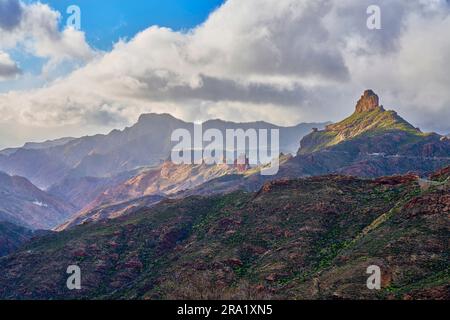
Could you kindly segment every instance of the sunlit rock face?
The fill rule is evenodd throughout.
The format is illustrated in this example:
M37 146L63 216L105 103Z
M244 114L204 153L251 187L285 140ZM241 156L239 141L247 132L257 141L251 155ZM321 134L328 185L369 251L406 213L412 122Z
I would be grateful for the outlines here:
M372 111L379 107L379 97L371 90L366 90L362 96L361 97L356 106L356 111L357 113L368 112Z

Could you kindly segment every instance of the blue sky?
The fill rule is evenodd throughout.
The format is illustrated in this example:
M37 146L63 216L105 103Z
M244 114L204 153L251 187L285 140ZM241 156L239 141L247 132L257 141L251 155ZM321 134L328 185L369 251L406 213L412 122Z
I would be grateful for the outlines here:
M49 5L60 12L64 23L69 15L65 12L70 5L76 5L80 7L82 16L82 29L86 34L87 40L91 46L103 50L109 50L116 41L120 38L131 38L138 32L152 25L156 25L177 30L189 29L205 21L208 16L211 12L222 4L225 0L133 0L129 1L119 0L41 0L41 2ZM27 0L26 2L35 2Z
M200 24L206 20L210 13L222 5L226 0L134 0L130 1L118 0L40 0L41 3L48 4L52 9L61 12L60 30L65 29L67 18L71 15L67 13L67 8L72 5L77 5L81 11L81 29L85 34L87 43L93 48L105 51L110 51L115 43L120 39L130 40L137 33L153 25L170 28L176 31L188 30ZM39 77L48 59L41 58L28 54L20 48L9 50L9 54L29 77L12 80L8 82L0 82L0 93L12 90L20 90L39 87L47 80ZM48 77L55 78L71 71L74 66L70 64L66 67L62 66ZM36 3L36 0L22 0L27 4Z

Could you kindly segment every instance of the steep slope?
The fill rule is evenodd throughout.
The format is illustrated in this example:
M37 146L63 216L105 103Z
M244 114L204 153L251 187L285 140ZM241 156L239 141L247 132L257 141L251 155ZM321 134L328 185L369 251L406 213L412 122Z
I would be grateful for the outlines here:
M18 175L26 177L39 187L46 189L52 185L59 184L65 179L88 177L107 178L144 166L151 166L158 165L168 158L175 143L170 141L172 132L177 129L186 129L193 133L193 123L184 122L167 114L144 114L139 119L137 123L121 131L115 130L106 135L98 135L73 139L69 138L36 145L27 144L23 148L0 151L0 170L12 175ZM276 128L280 130L280 147L283 152L295 153L298 148L298 143L304 135L311 131L313 127L323 128L326 124L302 124L292 127L280 127L264 122L242 123L227 122L219 120L210 120L203 124L204 131L210 128L216 128L220 130L243 128L267 129Z
M0 170L11 175L23 176L32 181L32 183L41 188L45 188L53 182L57 181L66 175L70 168L57 154L52 155L52 148L48 149L25 149L21 148L8 155L0 155Z
M66 178L59 183L51 186L47 191L48 193L61 199L68 203L72 204L76 207L77 211L82 209L88 205L108 189L120 184L146 170L145 168L141 168L141 169L124 172L112 177L106 177L102 178L94 177L70 177Z
M165 161L162 165L152 169L142 171L128 179L115 184L111 184L106 188L86 205L66 223L59 227L58 231L86 221L92 221L120 216L124 213L123 207L128 207L131 205L138 207L142 207L142 196L151 201L145 205L150 206L163 198L162 196L174 195L180 192L194 188L206 182L215 178L235 174L244 174L246 167L241 168L237 165L176 165L169 161Z
M290 293L303 297L309 293L314 298L334 298L347 299L361 293L358 283L367 267L368 262L380 267L382 271L382 291L375 293L363 292L362 298L399 299L450 299L449 235L450 231L450 182L448 178L449 166L447 170L446 182L442 182L442 174L438 181L433 183L433 188L400 202L393 209L381 216L368 226L356 237L350 241L342 243L327 259L326 266L316 277L293 289ZM307 288L317 288L312 290Z
M125 216L143 208L150 208L165 199L162 195L149 195L122 202L118 202L111 204L105 204L97 206L91 209L87 209L76 214L66 222L56 228L55 231L62 231L74 227L78 225L102 221L100 220L114 219Z
M307 154L327 149L335 150L334 146L343 143L347 143L337 150L343 150L349 148L356 149L351 151L355 151L368 153L403 154L411 154L427 156L449 156L448 149L440 150L439 146L446 146L445 142L440 140L441 136L431 133L426 134L415 128L401 117L394 111L386 111L383 107L379 105L379 97L371 90L366 90L358 102L354 113L349 117L339 123L328 125L325 130L311 133L302 140L299 154ZM428 143L435 143L437 146L429 146Z
M297 161L300 168L305 169L305 163L312 163L310 169L306 170L310 174L318 174L326 172L333 172L370 177L414 171L422 175L450 164L450 140L435 133L423 133L400 117L393 111L386 111L379 103L379 99L372 91L367 90L359 101L354 114L341 122L327 126L325 130L314 132L302 139Z
M126 217L83 226L35 240L18 253L0 259L0 297L6 299L20 298L35 299L75 298L120 299L140 298L153 299L203 299L232 298L236 299L275 298L299 299L308 298L328 299L332 298L373 299L448 299L450 280L448 276L448 237L450 225L450 190L448 181L436 180L427 188L421 187L416 176L406 175L367 180L343 176L328 176L291 180L281 180L268 183L257 193L238 192L222 196L206 197L192 197L181 200L167 200L150 209L142 209ZM83 276L81 291L66 290L66 267L73 264L80 266ZM366 289L366 268L374 263L383 270L382 287L380 291Z
M94 200L97 196L103 192L109 187L114 184L110 178L83 177L79 178L66 178L59 183L50 187L47 192L65 201L74 205L79 210Z
M22 177L14 176L10 176L4 173L0 172L0 221L6 221L33 229L50 229L66 220L70 214L74 212L75 208L39 189L26 179Z
M12 253L22 246L25 242L29 241L33 236L33 232L30 230L23 227L18 226L8 222L0 222L0 257L5 256Z

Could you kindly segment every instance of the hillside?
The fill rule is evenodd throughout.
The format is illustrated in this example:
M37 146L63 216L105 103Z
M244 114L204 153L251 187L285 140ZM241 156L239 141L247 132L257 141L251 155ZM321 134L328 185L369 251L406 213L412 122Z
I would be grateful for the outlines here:
M90 209L86 209L77 213L61 225L54 229L54 231L61 231L83 224L97 222L108 219L114 219L125 216L143 208L150 208L165 199L162 195L150 195L148 196L144 196L125 201L119 202L108 203L94 207Z
M243 174L248 168L230 165L208 165L204 164L198 165L176 165L169 161L165 161L162 165L147 170L143 170L135 175L127 179L119 180L115 183L110 182L87 197L93 199L84 205L85 206L66 223L57 229L60 230L87 221L94 221L106 218L117 217L128 211L122 208L127 208L131 205L137 207L142 207L143 196L144 198L151 201L143 201L147 206L151 205L165 196L173 195L200 186L206 182L216 178L234 174ZM96 198L91 196L97 194ZM56 187L54 191L59 191ZM98 214L100 210L103 214Z
M213 299L221 298L248 299L262 298L313 299L448 299L450 290L448 246L448 235L450 227L450 199L449 168L433 176L434 181L428 181L424 184L413 175L397 176L368 180L336 175L269 182L257 193L237 192L222 196L204 197L191 197L180 200L166 200L150 209L141 209L133 214L114 220L80 226L35 240L18 253L0 259L0 297L4 299L53 299L57 298L136 299ZM79 264L83 276L82 291L68 291L65 286L67 265ZM371 291L366 288L366 268L374 263L383 270L382 291Z
M14 176L10 176L4 173L0 172L0 221L5 221L9 222L32 229L50 229L62 223L74 212L75 208L71 205L39 189L26 179L22 177Z
M347 143L340 150L350 149L353 152L357 151L363 153L375 153L426 156L449 156L447 142L440 136L434 133L422 133L419 129L414 127L402 118L394 111L386 111L383 106L379 105L379 97L371 90L366 90L356 105L355 112L349 117L338 123L329 125L323 130L318 130L311 133L302 139L301 143L301 147L298 153L302 155L324 150L335 150L338 144ZM445 146L445 150L440 150L439 146Z
M57 184L51 186L47 191L49 193L75 206L77 211L81 210L87 206L92 202L100 195L107 190L112 187L122 183L146 170L145 168L129 171L110 177L71 177L66 178Z
M167 114L142 114L136 124L121 130L114 130L106 135L89 136L75 139L71 138L65 138L38 144L26 144L23 148L11 149L0 151L0 170L12 175L24 176L40 188L46 189L55 185L60 185L62 181L86 177L103 178L110 178L125 172L134 170L140 167L159 165L168 158L173 147L176 143L170 141L172 132L177 129L186 129L193 133L193 123L185 122ZM302 137L311 131L313 127L323 128L326 124L304 123L291 127L281 127L265 122L237 123L218 120L208 120L203 125L204 130L215 128L220 130L241 128L268 129L280 129L280 148L282 152L295 153L298 148L298 144Z
M15 251L21 247L24 243L32 238L33 234L31 230L18 226L8 222L0 222L0 257L5 256Z

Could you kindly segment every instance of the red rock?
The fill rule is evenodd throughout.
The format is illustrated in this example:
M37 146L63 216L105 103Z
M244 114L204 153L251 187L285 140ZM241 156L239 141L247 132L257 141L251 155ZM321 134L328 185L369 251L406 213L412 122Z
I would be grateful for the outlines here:
M369 112L379 107L379 97L371 90L366 90L363 95L358 102L356 106L356 112L359 113L365 112Z
M264 285L259 285L255 287L256 291L261 292L265 290L265 289Z
M437 171L437 172L430 175L430 179L433 180L439 180L444 178L450 177L450 166L449 166Z
M265 183L260 192L261 193L267 193L271 191L276 187L285 186L289 186L291 182L290 180L286 179L283 179L279 180L272 181Z
M236 258L234 258L227 260L226 263L232 266L242 266L243 264L241 260Z
M387 185L395 185L404 184L416 181L419 179L419 176L413 173L408 173L410 174L403 175L399 175L387 177L383 177L375 179L374 182L378 184Z

